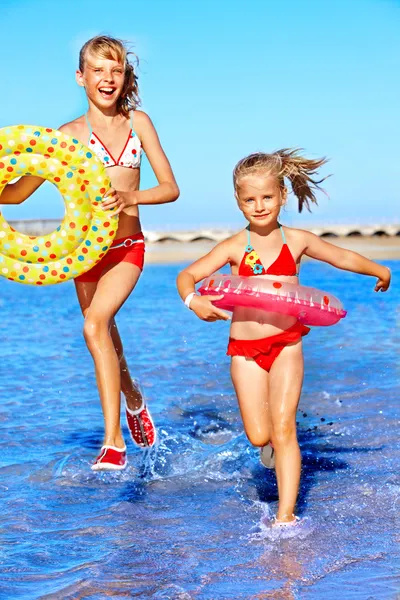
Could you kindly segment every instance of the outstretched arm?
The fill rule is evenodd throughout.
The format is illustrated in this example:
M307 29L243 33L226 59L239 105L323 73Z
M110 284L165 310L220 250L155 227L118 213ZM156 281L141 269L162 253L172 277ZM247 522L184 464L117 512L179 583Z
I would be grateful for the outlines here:
M217 245L211 252L204 256L179 273L177 280L177 285L178 291L183 301L193 294L189 304L190 309L200 318L207 321L225 320L229 320L230 316L222 310L215 307L211 301L220 299L224 296L200 296L195 294L195 284L230 262L230 254L231 240L227 240Z
M388 268L373 261L355 252L346 249L340 248L323 240L317 236L309 232L305 232L306 247L303 254L318 260L328 263L337 268L365 275L376 277L377 281L374 291L386 291L390 285L391 273Z

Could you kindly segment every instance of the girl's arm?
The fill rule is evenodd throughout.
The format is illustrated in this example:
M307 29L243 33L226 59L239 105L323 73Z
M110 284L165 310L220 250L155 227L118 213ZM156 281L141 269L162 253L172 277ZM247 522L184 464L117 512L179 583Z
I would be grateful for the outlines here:
M159 185L155 187L142 191L124 192L117 191L118 195L123 201L128 210L124 209L129 215L129 206L161 204L172 202L176 200L179 196L179 190L169 162L160 143L157 133L148 115L138 110L135 114L135 129L140 138L143 149L145 152L156 177ZM111 193L105 197L110 197L109 203L112 207L115 202L115 197L114 200ZM102 204L105 209L109 208L107 200Z
M323 240L314 234L305 231L305 237L306 247L303 254L318 260L328 263L337 268L365 275L376 277L377 281L374 291L386 291L390 284L391 274L390 270L386 267L368 259L357 253L346 249L340 248Z
M177 284L178 292L184 302L190 295L194 294L188 303L191 310L200 318L207 321L225 320L229 320L230 316L226 313L212 304L211 300L217 300L223 298L223 295L215 296L216 295L204 296L196 295L195 284L230 262L231 238L219 244L206 255L195 262L179 273L177 280Z
M41 177L30 175L26 176L22 176L19 180L14 183L9 183L4 189L0 196L0 204L6 204L10 205L15 204L20 204L33 194L33 192L43 184L45 180Z

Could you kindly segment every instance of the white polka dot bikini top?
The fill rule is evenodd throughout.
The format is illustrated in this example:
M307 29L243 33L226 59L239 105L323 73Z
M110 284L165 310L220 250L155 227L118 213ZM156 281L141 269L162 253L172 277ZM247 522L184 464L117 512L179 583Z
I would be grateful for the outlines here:
M119 166L133 169L140 168L142 153L142 148L140 140L133 130L132 111L130 112L130 121L131 129L128 135L128 138L117 161L97 135L93 131L86 113L85 115L86 121L90 132L88 145L101 161L105 167Z

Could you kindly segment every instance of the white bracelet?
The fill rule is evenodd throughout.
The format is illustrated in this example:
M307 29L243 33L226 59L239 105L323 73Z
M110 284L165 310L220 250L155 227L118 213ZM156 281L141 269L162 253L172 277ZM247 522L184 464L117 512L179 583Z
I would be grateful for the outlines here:
M188 294L184 301L184 303L190 310L190 304L193 298L196 294L196 292L193 292Z

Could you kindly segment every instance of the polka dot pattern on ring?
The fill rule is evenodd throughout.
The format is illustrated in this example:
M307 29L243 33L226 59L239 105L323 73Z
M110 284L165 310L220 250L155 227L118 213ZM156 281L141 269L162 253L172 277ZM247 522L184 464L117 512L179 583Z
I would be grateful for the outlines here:
M109 248L115 236L118 217L103 210L101 202L103 195L111 185L104 167L98 157L76 139L54 129L23 125L0 128L0 194L7 184L18 177L35 175L42 177L55 185L63 197L65 205L65 215L60 226L55 231L43 236L31 236L15 231L0 213L0 274L10 280L33 285L43 285L54 284L74 278L93 267ZM100 230L102 239L100 249L97 242Z

